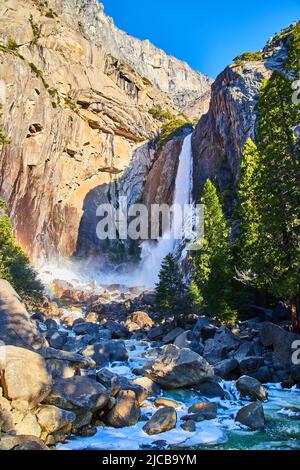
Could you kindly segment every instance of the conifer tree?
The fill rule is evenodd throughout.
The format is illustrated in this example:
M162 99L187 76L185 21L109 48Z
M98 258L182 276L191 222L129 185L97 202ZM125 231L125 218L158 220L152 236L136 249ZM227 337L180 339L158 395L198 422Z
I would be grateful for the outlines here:
M235 312L231 309L232 295L232 282L233 278L232 259L229 243L229 226L224 216L221 203L215 187L211 181L207 180L205 184L202 197L200 202L204 205L205 209L204 235L203 248L194 255L194 270L193 279L199 290L199 295L203 300L203 305L209 315L218 317L224 321L232 321L235 317Z
M0 199L0 277L9 281L20 295L31 300L39 300L42 294L43 288L30 264L29 260L21 248L17 243L15 239L11 222L7 214L4 202Z
M158 284L156 286L156 300L157 310L164 315L169 313L173 314L176 322L179 322L181 316L186 314L188 309L188 305L186 291L178 266L172 254L168 254L163 261L161 267Z
M242 166L237 210L239 221L239 254L238 267L251 271L255 286L259 289L264 289L276 298L288 300L292 310L293 330L300 330L299 316L300 312L300 219L299 215L300 199L300 146L293 129L300 123L300 106L292 100L293 92L292 81L288 75L275 71L272 76L262 87L258 103L258 121L256 141L257 149L251 141L246 144ZM299 67L300 44L299 39L299 25L294 32L298 38L291 41L291 48L287 68L295 74Z

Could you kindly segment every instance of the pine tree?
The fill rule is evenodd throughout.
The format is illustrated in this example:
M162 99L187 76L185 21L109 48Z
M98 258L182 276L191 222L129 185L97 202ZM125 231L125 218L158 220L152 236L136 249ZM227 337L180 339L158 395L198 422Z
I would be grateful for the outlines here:
M276 298L288 300L291 306L294 331L300 329L299 315L300 281L300 220L299 216L300 198L300 151L299 142L294 134L294 128L300 123L300 107L292 101L293 91L291 78L275 70L272 76L262 87L257 108L259 112L256 141L257 148L251 141L246 144L241 172L237 213L239 220L239 253L238 266L250 271L255 285L259 290L263 289ZM287 67L295 73L299 67L300 42L293 39ZM293 47L298 47L296 54Z
M186 291L178 266L172 254L168 254L162 263L159 278L159 282L156 286L156 300L157 310L162 314L174 314L175 322L178 324L182 315L184 316L187 312L189 306L188 305Z
M211 181L207 180L205 184L201 201L205 208L205 215L203 248L194 255L194 270L193 279L199 290L199 295L203 300L203 305L209 315L218 317L224 321L232 321L235 317L235 313L231 308L231 304L233 295L232 288L233 275L232 264L232 259L229 242L229 226L224 216L221 203L215 187Z
M33 270L27 257L21 248L16 242L13 232L13 228L6 211L6 207L2 200L0 200L0 277L9 281L20 295L31 300L39 300L41 297L43 289L42 285L37 278L35 271Z

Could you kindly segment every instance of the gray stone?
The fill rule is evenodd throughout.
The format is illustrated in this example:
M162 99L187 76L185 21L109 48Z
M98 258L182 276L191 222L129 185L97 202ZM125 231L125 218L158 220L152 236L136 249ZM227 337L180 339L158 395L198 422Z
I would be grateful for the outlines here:
M188 420L180 425L182 429L188 432L195 432L196 430L196 426L195 421L191 420Z
M242 376L237 380L236 385L236 386L238 390L241 394L243 396L247 396L255 400L266 400L268 396L266 390L259 381L251 377L246 376Z
M226 380L226 379L230 379L236 371L239 365L237 360L235 359L226 359L217 364L214 368L215 374L220 377Z
M177 419L177 413L173 407L166 407L158 410L152 417L145 425L142 429L149 435L154 435L166 432L176 427Z
M246 406L239 410L236 417L236 421L250 428L250 429L257 430L265 428L265 422L264 411L263 406L259 403L253 403Z
M172 330L167 334L163 337L163 342L166 344L170 344L174 342L178 336L180 336L185 331L181 328L176 328Z
M106 323L106 327L112 334L112 338L115 339L124 339L128 338L129 334L129 333L126 327L116 321L110 320Z
M138 421L140 417L140 409L136 400L135 392L128 390L126 391L121 391L117 398L116 403L106 416L104 418L105 423L110 426L116 428L121 428L130 426L134 426Z
M99 327L98 325L94 323L81 321L82 322L74 324L72 329L77 336L88 335L97 335L99 331Z
M240 372L242 375L246 375L253 372L257 371L258 369L264 365L264 359L263 357L259 357L253 356L255 357L247 357L243 359L239 362L239 366Z
M206 381L192 388L196 391L201 395L208 398L214 398L218 397L223 399L228 398L229 398L227 394L221 386L216 382L210 381Z
M168 389L175 389L195 385L205 381L214 376L213 368L208 364L206 360L193 351L186 349L180 349L173 345L168 345L163 350L161 355L148 363L144 365L145 375L157 383L163 388Z
M109 399L108 391L99 383L86 377L76 376L72 378L58 380L53 387L52 391L45 401L46 404L50 404L69 410L74 410L95 411L104 408Z

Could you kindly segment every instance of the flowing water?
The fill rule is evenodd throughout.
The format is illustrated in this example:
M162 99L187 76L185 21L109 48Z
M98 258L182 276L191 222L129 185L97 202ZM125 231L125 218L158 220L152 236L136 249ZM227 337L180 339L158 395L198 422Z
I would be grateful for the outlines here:
M134 450L156 448L156 442L160 441L159 445L165 448L232 450L240 449L263 450L281 450L300 449L300 418L297 413L286 411L287 407L300 407L300 389L293 388L292 390L283 389L279 384L270 384L266 386L269 394L268 402L263 404L266 417L266 428L262 431L252 431L234 421L235 416L238 410L249 402L241 400L233 382L222 382L222 386L228 393L229 398L225 400L217 399L209 400L218 403L218 417L213 420L196 423L196 432L186 432L180 426L180 417L186 414L189 407L200 401L209 401L208 399L191 390L183 389L163 392L163 396L180 402L180 407L177 411L178 421L175 429L155 436L148 436L142 429L146 422L140 421L135 426L121 429L115 429L108 427L99 427L96 436L86 438L76 437L70 439L65 444L58 446L59 449L68 450ZM111 363L110 370L132 379L137 377L132 374L132 369L142 367L145 362L150 360L147 351L152 348L149 343L127 340L126 344L129 354L129 361L125 363ZM154 406L154 398L150 398L142 409L142 414L151 417L156 410Z

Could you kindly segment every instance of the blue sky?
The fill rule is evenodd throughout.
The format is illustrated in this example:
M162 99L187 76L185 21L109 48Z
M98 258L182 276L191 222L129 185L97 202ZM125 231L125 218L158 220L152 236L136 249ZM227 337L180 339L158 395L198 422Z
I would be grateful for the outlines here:
M300 0L210 0L102 0L105 6L106 13L113 17L117 26L130 34L143 39L148 39L166 52L186 61L194 68L215 78L235 56L246 51L254 51L261 48L269 37L294 21L300 19Z

